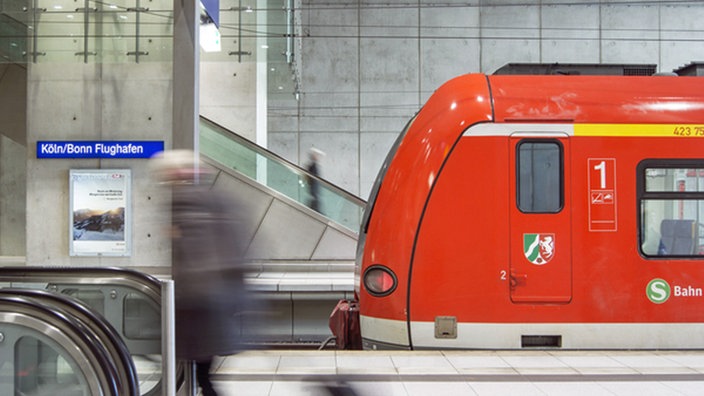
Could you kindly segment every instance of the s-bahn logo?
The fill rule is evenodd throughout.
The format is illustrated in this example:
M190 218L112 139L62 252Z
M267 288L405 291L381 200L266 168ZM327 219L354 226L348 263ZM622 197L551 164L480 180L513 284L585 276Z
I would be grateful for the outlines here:
M543 265L549 262L553 258L555 249L555 238L554 234L539 233L541 234L523 234L523 248L525 257L532 263L538 265Z
M671 286L665 279L655 278L649 282L646 288L646 295L650 301L656 304L661 304L667 301L670 297L677 298L700 298L704 297L704 291L701 287L697 287L690 285L676 285Z
M650 281L647 286L646 291L647 296L650 301L656 304L661 304L668 300L670 296L671 292L671 288L668 282L662 279L657 278Z

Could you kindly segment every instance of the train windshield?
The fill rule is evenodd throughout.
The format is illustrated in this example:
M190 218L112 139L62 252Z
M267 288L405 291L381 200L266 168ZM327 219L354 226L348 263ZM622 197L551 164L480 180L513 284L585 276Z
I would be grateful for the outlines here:
M394 157L397 150L410 127L415 119L414 116L407 124L392 146L384 161L376 178L368 199L360 229L360 237L367 232L369 220L373 211L380 186L386 174L386 172L391 161Z

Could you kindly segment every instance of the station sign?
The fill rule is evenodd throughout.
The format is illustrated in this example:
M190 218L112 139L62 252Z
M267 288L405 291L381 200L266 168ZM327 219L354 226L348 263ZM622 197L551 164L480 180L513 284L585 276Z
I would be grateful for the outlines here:
M58 158L102 158L117 159L150 158L155 154L164 150L164 141L38 141L36 154L37 158L43 158L47 159Z

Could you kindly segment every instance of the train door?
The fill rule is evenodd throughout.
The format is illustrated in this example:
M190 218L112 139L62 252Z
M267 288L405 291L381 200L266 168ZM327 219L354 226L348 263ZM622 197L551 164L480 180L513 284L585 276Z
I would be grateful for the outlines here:
M514 135L510 139L511 156L509 171L510 214L509 224L510 296L513 303L566 303L571 300L572 290L570 191L570 159L569 140L566 135L558 135L547 138L538 138Z

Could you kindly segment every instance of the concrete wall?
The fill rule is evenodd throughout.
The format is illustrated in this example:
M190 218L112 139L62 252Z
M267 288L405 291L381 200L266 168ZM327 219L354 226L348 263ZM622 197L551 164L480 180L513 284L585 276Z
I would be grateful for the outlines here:
M36 159L37 140L164 140L166 147L170 147L172 103L172 72L170 63L155 62L135 64L78 64L44 63L31 64L29 70L27 148L27 232L26 257L27 265L43 265L80 267L84 266L165 267L170 265L170 243L164 229L166 219L163 215L164 193L150 178L146 159ZM130 257L81 257L69 256L69 169L132 169L132 253Z
M26 68L15 64L0 64L0 134L20 144L25 144L26 124L26 102L27 72Z
M220 14L221 52L200 52L200 114L252 141L257 142L257 103L256 99L258 77L257 62L266 52L260 53L260 46L255 35L250 31L266 31L266 27L255 29L258 19L265 18L267 14L281 14L281 12L269 12L269 0L220 0ZM237 11L248 7L259 10L256 12ZM243 28L241 32L236 29L241 23ZM280 4L274 4L270 7L280 6ZM266 82L266 76L262 77ZM243 54L234 55L239 52Z
M0 256L16 257L25 255L25 236L26 232L25 201L25 192L26 170L24 166L26 155L25 147L15 141L0 134Z
M439 85L458 74L481 72L489 74L509 62L612 63L656 63L661 71L668 71L701 58L704 53L704 32L698 26L704 15L704 2L640 2L609 0L586 2L579 0L454 0L439 2L427 0L411 1L406 0L329 2L304 0L301 13L303 23L301 100L297 102L287 97L270 98L270 106L278 110L269 116L269 148L294 162L304 163L306 150L314 145L329 154L322 160L322 176L366 199L377 172L389 148L406 123Z
M25 144L26 124L26 98L27 76L26 68L12 64L0 64L0 256L25 256L25 191L26 169L24 165L26 156Z
M231 60L227 62L221 61L201 61L200 66L200 114L252 141L256 141L256 68L254 62L245 62L239 63Z

